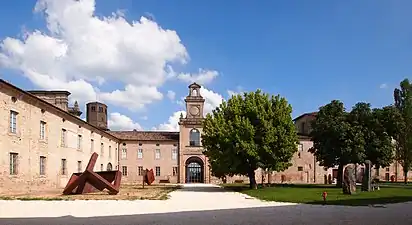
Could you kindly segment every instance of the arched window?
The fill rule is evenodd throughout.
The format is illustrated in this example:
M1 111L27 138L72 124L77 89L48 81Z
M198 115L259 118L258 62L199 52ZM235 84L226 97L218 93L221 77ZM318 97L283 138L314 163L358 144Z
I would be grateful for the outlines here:
M190 132L190 137L189 135L190 141L190 146L200 146L200 134L199 130L198 130L194 128Z
M192 96L198 96L198 92L197 89L193 89L192 92Z
M107 171L112 171L112 165L113 164L109 163L107 165Z

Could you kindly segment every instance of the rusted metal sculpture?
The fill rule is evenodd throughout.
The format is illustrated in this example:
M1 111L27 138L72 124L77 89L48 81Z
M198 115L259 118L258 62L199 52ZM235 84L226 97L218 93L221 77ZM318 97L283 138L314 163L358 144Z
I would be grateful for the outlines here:
M149 185L151 185L154 181L155 180L154 175L153 169L147 170L149 169L147 169L143 171L143 189L145 184L145 183Z
M120 187L122 173L119 170L115 171L104 171L94 172L93 169L98 157L98 153L94 152L91 157L87 166L83 173L73 173L71 177L63 191L63 195L78 194L82 194L94 192L98 191L108 190L110 195L114 195L118 194Z

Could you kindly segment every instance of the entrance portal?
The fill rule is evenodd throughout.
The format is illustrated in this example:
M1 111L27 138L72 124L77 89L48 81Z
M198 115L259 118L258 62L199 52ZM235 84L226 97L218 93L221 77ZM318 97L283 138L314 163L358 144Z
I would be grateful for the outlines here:
M204 168L203 163L201 159L197 157L190 157L186 162L186 183L204 183Z

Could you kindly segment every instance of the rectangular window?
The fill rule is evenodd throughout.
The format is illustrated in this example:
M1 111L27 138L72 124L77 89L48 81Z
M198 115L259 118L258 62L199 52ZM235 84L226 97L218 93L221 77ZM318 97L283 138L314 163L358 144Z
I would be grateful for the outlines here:
M121 158L123 159L127 159L127 148L123 148L122 150L122 154Z
M177 176L178 174L178 167L173 167L173 176Z
M298 151L303 151L303 144L298 144Z
M155 159L160 159L160 149L156 149L155 152Z
M303 171L303 167L299 166L298 169L298 171Z
M18 153L10 153L10 175L17 175L18 173L18 169L17 171L18 165Z
M16 133L17 131L17 115L18 113L14 111L10 111L10 132L12 133Z
M43 140L45 139L45 134L46 122L42 121L40 121L40 139Z
M67 146L66 143L67 145L66 140L67 131L64 129L62 129L61 136L61 145L62 147L66 147Z
M102 163L101 165L101 169L99 170L104 171L104 167Z
M119 149L115 148L115 159L117 162L118 158L118 150Z
M77 145L77 149L80 150L82 149L82 135L78 135Z
M140 148L138 150L138 156L137 154L138 159L142 159L143 157L143 150L144 149Z
M46 158L45 156L44 156L40 156L40 169L39 174L41 175L45 175Z
M390 168L388 166L386 169L386 172L389 172L390 170Z
M172 150L172 160L177 160L177 149L175 148L173 149Z
M61 159L61 174L63 175L67 175L67 163L66 159Z
M158 167L155 168L156 176L160 176L160 167L156 166Z
M110 145L109 148L109 157L108 155L109 159L111 159L112 155L112 150Z
M77 172L80 172L78 173L82 172L82 161L78 161L77 164Z
M122 174L123 176L127 176L127 171L128 173L127 169L127 166L122 166Z
M105 144L101 143L101 156L105 155L104 154L104 145Z
M143 166L138 166L138 176L142 176L143 174Z
M95 140L91 139L91 153L95 152L94 151L94 141Z

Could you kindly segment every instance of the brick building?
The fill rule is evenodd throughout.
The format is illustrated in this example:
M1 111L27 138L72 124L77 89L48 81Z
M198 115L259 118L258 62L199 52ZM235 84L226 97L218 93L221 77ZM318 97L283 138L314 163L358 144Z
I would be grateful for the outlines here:
M142 169L151 168L155 171L156 183L184 183L188 182L217 183L222 181L212 176L208 164L208 159L202 153L201 140L204 99L200 94L200 86L195 83L189 86L188 95L185 100L187 116L179 119L179 132L145 131L109 131L107 124L107 105L97 102L87 103L86 121L80 118L82 114L76 101L73 107L68 106L69 91L25 91L1 79L0 81L0 192L6 192L10 189L22 189L35 190L41 188L47 188L64 187L72 173L84 170L87 163L92 153L96 151L99 155L95 170L111 170L119 168L123 174L122 183L142 183ZM332 169L325 169L319 166L308 149L313 146L306 131L299 135L300 144L292 161L293 165L284 172L267 174L257 169L256 174L256 181L285 182L312 183L323 183L325 176L332 174ZM248 181L248 177L240 176L226 178L229 183L239 180ZM296 119L297 129L301 129L302 122L307 120L306 114Z

